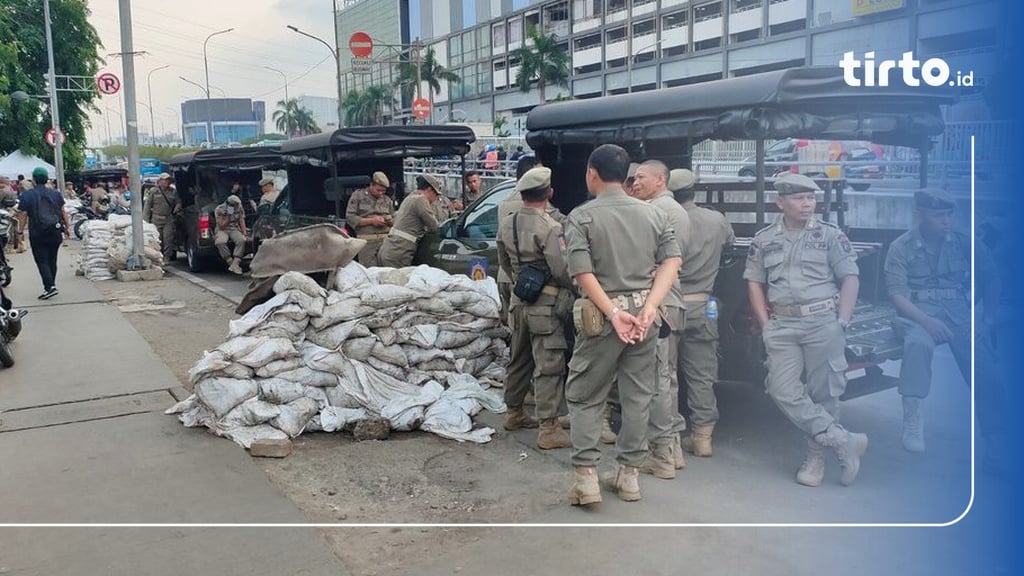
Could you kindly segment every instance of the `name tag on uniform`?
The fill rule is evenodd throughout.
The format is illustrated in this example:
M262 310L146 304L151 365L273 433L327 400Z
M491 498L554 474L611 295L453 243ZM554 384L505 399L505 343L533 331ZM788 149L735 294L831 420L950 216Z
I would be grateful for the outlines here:
M805 249L826 250L827 248L827 242L813 242L809 241L804 243Z

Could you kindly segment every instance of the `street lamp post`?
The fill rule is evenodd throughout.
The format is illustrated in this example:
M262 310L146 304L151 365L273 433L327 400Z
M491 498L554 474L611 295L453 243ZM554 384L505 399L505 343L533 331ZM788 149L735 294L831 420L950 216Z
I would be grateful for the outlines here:
M64 175L62 132L60 128L59 109L58 104L54 54L50 15L50 5L49 0L44 0L44 10L45 30L47 46L48 68L48 76L51 122L54 133L54 163L57 179L57 190L63 191L65 186Z
M336 81L338 104L337 102L338 112L338 125L341 126L342 120L342 108L341 75L340 55L336 48L332 46L322 39L316 36L307 33L300 30L296 27L292 25L287 25L287 28L299 34L315 40L326 46L334 58L336 63ZM335 26L337 26L337 18L335 13Z
M212 108L210 96L209 76L207 52L207 44L210 39L215 36L231 32L235 28L229 28L212 33L206 37L203 44L204 66L206 85L205 89L207 105L207 136L211 147L213 146L215 137L213 132L212 121Z
M661 44L665 40L662 39L643 47L636 51L636 54L630 53L627 58L627 81L628 85L627 89L627 93L632 93L633 84L632 79L633 62L636 56L641 52L649 48L655 47Z
M284 72L272 67L268 66L264 66L264 68L277 73L281 75L284 81L284 86L285 102L289 101L288 92L288 81L287 77Z
M148 100L148 108L150 112L151 125L151 131L156 132L153 128L154 120L152 104L152 99L151 78L153 73L170 67L170 65L164 65L150 71L147 76ZM151 144L155 146L156 144L154 133L151 138Z
M138 100L136 103L141 106L145 107L150 113L151 122L150 127L151 133L156 131L153 125L153 117L152 108L147 104ZM155 136L151 134L151 141L153 146L155 146Z

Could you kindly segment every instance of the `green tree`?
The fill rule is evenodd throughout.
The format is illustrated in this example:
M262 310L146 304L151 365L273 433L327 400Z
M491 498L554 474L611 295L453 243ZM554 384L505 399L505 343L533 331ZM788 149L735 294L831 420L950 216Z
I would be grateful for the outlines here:
M399 77L397 84L402 87L404 96L410 100L415 96L417 87L417 79L428 85L428 99L430 103L431 110L433 110L434 96L441 92L441 81L450 83L461 82L459 75L443 66L437 59L434 49L430 47L426 51L418 68L416 61L399 63Z
M508 126L508 118L503 116L497 118L493 121L494 135L500 137L507 137L511 136L511 132Z
M140 157L149 158L157 158L163 162L167 162L174 156L180 153L189 152L199 150L199 148L194 148L171 146L150 146L142 145L138 148ZM128 157L128 148L124 145L113 145L102 148L103 153L112 158L126 161Z
M316 133L320 131L310 111L300 105L297 99L290 99L286 101L282 100L277 103L278 109L273 114L273 119L278 130L293 137Z
M559 45L557 35L544 35L535 29L530 32L526 45L513 51L512 56L520 59L521 65L515 81L522 92L529 92L532 82L536 81L541 103L546 103L546 86L557 86L568 87L568 81L570 77L569 64L569 56L565 48Z
M384 110L396 104L391 88L383 85L376 85L368 87L362 91L354 90L347 93L343 105L345 112L345 122L347 126L358 126L383 125Z
M35 0L3 0L0 4L0 62L0 134L0 156L19 149L52 162L54 150L44 142L43 135L51 124L48 100L13 101L8 94L19 90L32 95L45 94L48 64L42 2ZM62 0L50 3L55 66L58 75L95 77L102 62L97 53L103 47L95 30L88 21L90 13L86 0ZM67 138L63 153L66 169L79 169L83 164L89 110L94 109L93 102L99 95L95 92L59 92L58 97L62 130Z

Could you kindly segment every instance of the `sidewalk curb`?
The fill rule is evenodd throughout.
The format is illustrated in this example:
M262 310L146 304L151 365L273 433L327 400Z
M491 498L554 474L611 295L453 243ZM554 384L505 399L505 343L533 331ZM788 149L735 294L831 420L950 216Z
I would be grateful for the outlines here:
M231 295L222 288L202 278L184 270L168 266L163 269L167 273L181 278L208 291L217 295L237 306L241 304L242 298L238 298Z

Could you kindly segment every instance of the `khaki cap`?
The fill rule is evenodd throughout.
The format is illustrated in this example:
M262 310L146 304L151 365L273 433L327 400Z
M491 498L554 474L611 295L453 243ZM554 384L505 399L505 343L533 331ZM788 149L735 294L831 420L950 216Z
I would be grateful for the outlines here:
M538 166L529 170L520 178L515 187L515 192L520 192L528 190L532 190L550 187L552 170L548 167Z
M241 202L240 198L236 195L230 195L226 200L227 203L233 205L239 205L242 203Z
M424 174L423 178L426 182L434 191L438 193L442 193L445 188L442 180L436 176L428 174Z
M779 195L787 195L821 190L817 183L810 178L804 175L791 172L787 172L776 179L774 183L775 189Z
M914 192L915 203L918 208L940 210L954 210L956 207L956 201L949 193L943 190L934 188L928 188L920 190Z
M382 172L378 171L373 173L372 178L372 183L385 187L390 187L390 182L386 174Z
M158 180L163 179L170 179L171 177L169 173L163 172L158 176Z
M264 177L266 178L262 178L259 182L260 187L264 186L268 184L273 184L275 181L273 177Z
M666 187L673 192L692 188L695 182L695 177L692 171L688 169L674 169L670 171L670 176Z

